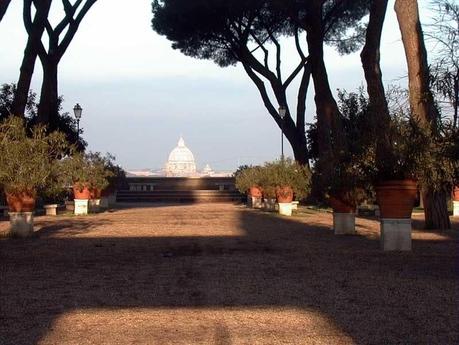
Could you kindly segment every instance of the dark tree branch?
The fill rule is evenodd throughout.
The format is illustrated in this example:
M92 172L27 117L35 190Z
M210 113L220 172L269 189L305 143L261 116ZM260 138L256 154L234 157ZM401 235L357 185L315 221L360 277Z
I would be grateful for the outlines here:
M0 22L1 22L7 10L11 0L0 0Z
M302 61L306 59L306 57L301 47L301 45L299 39L299 30L297 26L295 29L294 36L295 40L295 44L297 51L299 55L302 60Z
M284 83L283 86L286 89L290 84L296 77L299 73L305 66L305 63L306 65L308 59L305 57L298 65Z
M303 70L303 74L298 92L297 101L297 126L298 130L305 131L305 124L306 102L307 95L311 74L311 67L310 63L305 63Z
M275 108L270 99L266 88L264 83L262 79L258 77L251 67L246 63L242 62L243 67L247 74L254 83L259 91L263 102L266 108L270 114L279 126L281 125L281 119L276 108Z
M277 77L280 83L282 83L281 64L281 49L280 45L278 41L272 33L268 31L269 33L269 37L276 47L276 69Z
M265 48L263 44L253 32L252 31L251 35L256 43L257 43L258 47L262 49L264 54L264 65L266 69L269 69L269 52L267 48Z
M94 4L98 0L87 0L78 14L75 20L69 20L69 28L64 37L61 43L58 48L58 60L60 60L70 44L82 20L89 10Z

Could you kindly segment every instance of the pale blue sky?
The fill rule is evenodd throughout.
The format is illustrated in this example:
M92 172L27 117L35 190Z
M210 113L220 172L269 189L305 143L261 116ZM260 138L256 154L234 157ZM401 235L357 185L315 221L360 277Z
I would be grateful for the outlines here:
M59 91L65 98L64 109L69 112L77 101L84 108L81 124L90 150L113 153L124 168L161 168L181 134L195 155L199 169L208 163L215 169L235 169L238 164L258 163L279 157L280 147L280 131L265 110L255 87L239 66L222 69L211 62L192 59L170 48L170 42L155 34L150 27L152 2L144 0L131 0L127 6L124 0L99 0L88 13L60 65L59 74ZM0 63L0 83L16 82L26 38L22 22L21 1L13 1L0 27L0 41L3 46ZM385 83L406 81L398 79L405 75L406 66L392 2L390 1L382 45L382 65ZM332 88L345 88L353 91L364 82L358 54L341 57L331 49L326 50L326 61ZM32 88L36 91L40 89L41 65L37 62ZM308 102L307 120L312 121L315 111L311 90ZM289 47L283 58L290 67L297 57ZM290 154L290 147L285 140L286 153Z

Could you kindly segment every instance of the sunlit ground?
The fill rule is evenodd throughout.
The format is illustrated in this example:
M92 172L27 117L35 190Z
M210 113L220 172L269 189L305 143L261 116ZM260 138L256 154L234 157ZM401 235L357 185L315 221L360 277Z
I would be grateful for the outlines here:
M147 309L117 309L107 310L101 309L77 310L65 313L54 321L50 329L44 338L40 340L39 344L52 344L54 339L59 339L61 343L70 344L185 344L290 344L354 344L353 340L337 327L332 320L316 311L298 310L291 308L229 308L203 308L171 309L167 308Z

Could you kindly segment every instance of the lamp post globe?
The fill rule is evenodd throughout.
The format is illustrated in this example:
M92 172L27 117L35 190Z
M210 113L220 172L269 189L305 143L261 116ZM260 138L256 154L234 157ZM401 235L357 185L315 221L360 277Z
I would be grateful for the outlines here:
M83 110L81 106L80 106L78 102L74 107L73 109L75 118L76 118L77 122L77 143L79 140L79 124L82 114L82 110Z
M281 105L278 110L279 112L279 114L282 120L283 118L284 120L287 110L285 106Z
M281 105L280 105L278 110L280 118L281 118L281 160L285 159L284 158L283 142L283 138L284 134L283 135L284 125L284 119L287 113L287 109L285 106Z

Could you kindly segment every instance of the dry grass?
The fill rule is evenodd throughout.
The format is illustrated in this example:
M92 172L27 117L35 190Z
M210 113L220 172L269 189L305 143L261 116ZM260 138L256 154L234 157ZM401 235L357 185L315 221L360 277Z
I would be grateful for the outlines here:
M456 230L445 233L426 232L418 230L413 231L413 251L408 253L384 253L379 248L378 222L370 219L357 219L357 236L334 236L331 230L331 214L307 210L297 217L285 218L246 209L240 206L220 204L163 206L122 209L86 217L60 216L56 218L40 217L36 219L36 236L26 240L0 238L0 344L260 344L459 344L458 236L459 222L454 224ZM422 218L415 216L414 227L422 228ZM0 232L7 230L8 222L1 221Z

